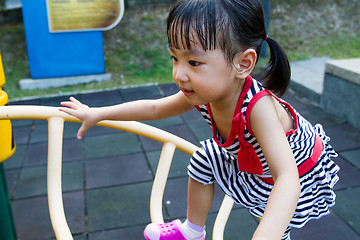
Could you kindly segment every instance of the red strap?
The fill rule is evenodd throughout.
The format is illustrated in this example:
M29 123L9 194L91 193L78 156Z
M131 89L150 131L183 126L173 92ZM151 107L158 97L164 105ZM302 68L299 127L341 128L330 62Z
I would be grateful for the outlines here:
M212 125L213 134L213 138L218 145L222 147L227 147L231 145L234 141L235 137L238 136L239 143L240 149L238 153L238 164L239 170L243 172L247 172L253 174L259 174L259 175L263 173L263 168L261 163L253 147L250 143L246 142L244 138L244 133L246 122L243 114L241 111L244 99L251 86L253 83L251 76L248 76L245 81L244 85L237 104L233 119L231 132L227 140L224 144L221 144L216 135L215 126L212 116L211 111L210 105L206 104L207 109L209 114ZM195 106L198 110L199 110L199 106Z
M294 129L290 129L287 133L286 131L286 136L288 136L296 132L298 128L298 120L296 112L294 110L289 103L286 102L279 98L270 91L266 89L257 93L250 101L247 108L246 113L247 125L247 129L252 136L255 136L252 131L250 123L250 115L253 108L256 103L263 97L267 95L271 95L272 96L279 102L285 106L291 114L293 119L294 119Z
M209 114L212 126L213 136L213 138L218 145L225 148L231 146L233 143L235 138L238 133L238 128L236 123L234 126L234 119L238 119L239 116L238 116L241 112L242 105L247 92L248 92L253 82L251 76L249 76L245 79L245 83L244 85L237 104L235 112L233 117L233 121L232 128L230 134L228 138L224 144L221 144L216 135L216 128L213 119L211 111L210 104L206 104L207 109Z
M246 113L247 125L247 129L252 136L254 136L254 135L251 128L250 123L250 115L252 110L254 106L258 101L259 100L263 97L267 95L271 95L270 91L268 90L263 90L259 92L250 100L250 101L247 108Z
M295 111L290 104L286 102L279 98L270 91L269 91L273 97L279 101L282 104L286 107L291 114L293 119L294 119L294 129L290 129L287 133L286 131L286 136L293 134L298 131L298 119L297 115Z

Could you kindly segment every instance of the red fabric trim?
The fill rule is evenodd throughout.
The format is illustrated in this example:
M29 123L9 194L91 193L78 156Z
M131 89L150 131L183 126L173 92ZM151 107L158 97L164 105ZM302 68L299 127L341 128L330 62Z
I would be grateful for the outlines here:
M320 157L323 150L323 144L321 139L319 135L317 134L316 133L315 140L315 141L312 155L304 162L298 167L299 177L300 177L304 175L308 172L315 166L317 162ZM260 177L263 181L269 184L274 184L274 182L272 178L266 178Z
M239 143L240 148L237 155L238 166L240 171L249 173L254 174L263 174L263 168L261 162L258 157L252 145L246 141L245 142L245 138L244 134L246 122L242 112L240 112L233 120L233 125L235 126L238 137Z
M236 127L234 127L234 119L232 126L229 137L228 138L224 144L221 144L216 135L215 126L212 115L210 105L206 104L207 109L210 117L212 128L213 134L213 138L218 145L225 148L231 146L238 132L236 131ZM245 82L240 95L239 98L235 111L233 118L233 119L237 118L238 113L241 112L242 105L247 92L248 92L252 84L252 78L253 77L249 76L245 79Z
M216 135L215 125L211 111L210 104L206 104L207 109L211 122L213 134L213 138L216 143L221 147L227 147L233 144L235 137L238 136L239 143L240 149L237 158L239 170L243 172L247 172L253 174L262 174L263 170L262 165L253 147L250 143L246 142L244 138L244 134L246 122L243 114L241 111L245 96L249 90L253 83L252 77L248 76L245 80L245 82L239 97L237 104L232 121L232 125L229 137L224 144L221 144Z
M270 91L268 90L262 90L253 97L249 103L248 107L246 111L247 127L247 129L252 136L254 136L254 135L251 128L250 121L250 116L252 109L257 102L259 100L263 97L270 94L271 95L279 102L285 106L288 109L294 120L295 129L291 129L285 133L286 137L294 133L298 130L298 118L296 113L290 104L286 102L279 98Z
M323 150L323 145L322 140L318 134L316 134L315 138L315 142L312 155L311 156L309 159L298 167L299 175L300 176L302 176L312 169L316 164L321 155L321 154Z
M218 145L225 148L229 146L233 143L237 134L238 137L240 149L237 156L238 166L240 171L255 174L262 174L263 170L262 165L253 147L250 143L246 142L244 138L244 134L246 122L243 114L241 111L245 96L253 83L252 79L249 75L245 80L245 82L236 107L232 122L232 126L229 137L224 144L220 143L216 135L215 126L212 116L210 106L209 104L206 105L209 113L212 125L213 134L213 138Z
M271 95L270 91L268 90L263 90L259 92L258 92L250 101L246 111L246 115L247 125L246 123L247 129L252 136L254 136L254 135L251 128L250 123L250 116L252 109L257 102L259 100L263 97L267 95Z
M270 91L269 91L273 97L279 101L281 103L288 109L292 116L292 117L294 120L295 129L290 129L290 130L286 132L286 136L292 135L293 134L298 131L298 119L297 115L295 111L290 104L282 100L275 95Z

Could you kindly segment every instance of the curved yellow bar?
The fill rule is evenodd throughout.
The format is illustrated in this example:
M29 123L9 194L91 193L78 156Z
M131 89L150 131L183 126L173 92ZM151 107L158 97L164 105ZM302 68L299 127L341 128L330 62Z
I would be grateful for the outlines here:
M159 141L163 143L170 142L174 143L178 149L190 155L199 148L197 146L179 137L169 133L163 130L153 127L143 123L132 121L102 121L96 124L100 126L118 129L140 135ZM41 106L28 106L10 106L0 107L0 119L36 119L47 120L52 117L58 117L62 118L66 121L73 122L81 122L80 120L67 114L60 111L55 107Z
M50 219L52 223L54 232L57 239L73 239L65 217L62 195L62 183L61 179L62 165L62 147L63 135L64 119L57 117L52 117L48 119L48 155L47 178L48 204L49 208Z
M0 120L25 119L36 119L47 120L49 129L48 134L48 170L47 174L48 178L48 199L51 222L55 233L56 239L65 240L73 239L65 217L62 198L61 173L62 147L63 129L64 121L75 122L80 122L80 120L65 113L60 111L56 107L38 106L0 106ZM122 130L153 139L164 143L153 185L151 193L150 206L150 214L152 222L163 223L162 206L163 196L167 178L174 152L176 148L190 155L192 155L199 147L179 137L160 129L148 125L143 123L132 121L101 121L96 125ZM215 222L213 234L213 239L222 240L225 226L234 202L227 196L225 196Z
M213 239L216 240L223 240L224 233L225 227L231 212L234 202L228 195L225 195L225 196L222 203L216 218L215 221L213 229Z

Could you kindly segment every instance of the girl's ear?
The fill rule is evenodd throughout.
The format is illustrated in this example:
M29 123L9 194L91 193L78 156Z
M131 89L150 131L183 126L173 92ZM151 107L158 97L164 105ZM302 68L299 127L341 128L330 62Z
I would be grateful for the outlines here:
M234 60L234 64L237 71L237 72L236 76L241 79L245 79L246 77L250 75L254 68L256 63L257 58L257 54L255 50L251 48L250 48L237 55Z

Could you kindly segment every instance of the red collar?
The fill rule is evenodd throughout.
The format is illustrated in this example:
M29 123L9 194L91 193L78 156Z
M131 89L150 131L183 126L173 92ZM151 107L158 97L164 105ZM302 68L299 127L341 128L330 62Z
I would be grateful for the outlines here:
M233 117L233 122L229 137L228 137L226 142L222 144L217 137L215 123L214 123L211 111L210 104L206 104L206 107L210 117L212 128L213 134L213 138L218 145L225 148L231 146L234 141L237 134L236 127L235 125L234 127L234 120L240 117L238 115L241 111L242 107L244 100L244 99L252 84L252 78L253 77L249 76L245 79L245 82L238 100L236 108Z
M251 76L248 76L245 80L244 86L243 87L237 104L232 122L232 126L230 134L227 140L224 144L221 144L218 138L217 139L215 124L214 124L211 112L210 105L206 104L207 109L211 120L213 134L213 138L218 145L225 148L231 146L235 139L237 135L238 137L240 149L238 153L238 166L240 171L255 174L262 174L263 170L262 165L253 147L250 143L246 142L244 138L244 134L246 122L242 112L241 111L245 96L249 90L253 83Z

